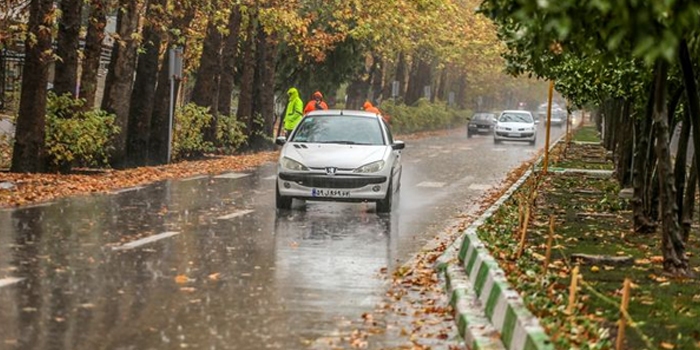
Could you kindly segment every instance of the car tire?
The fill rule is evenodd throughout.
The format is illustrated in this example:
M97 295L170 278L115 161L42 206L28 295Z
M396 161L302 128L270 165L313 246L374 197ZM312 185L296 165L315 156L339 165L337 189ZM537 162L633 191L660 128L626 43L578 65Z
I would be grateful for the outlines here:
M376 202L376 209L377 213L388 213L392 211L393 199L394 194L392 181L390 180L388 187L387 192L384 198Z
M529 141L529 144L534 146L536 143L536 139Z
M276 208L278 209L287 210L291 209L292 205L292 202L293 198L289 197L281 196L281 195L279 191L279 184L277 184L276 187Z
M467 131L467 138L471 138L472 136L471 132Z
M494 143L495 144L500 144L501 141L495 138L493 139Z

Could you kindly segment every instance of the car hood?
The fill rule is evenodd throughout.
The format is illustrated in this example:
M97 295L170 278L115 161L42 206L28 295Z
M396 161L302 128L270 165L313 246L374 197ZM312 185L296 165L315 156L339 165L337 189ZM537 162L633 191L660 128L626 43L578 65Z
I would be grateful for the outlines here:
M282 155L300 162L306 166L312 168L336 167L342 169L353 169L372 162L384 159L386 153L390 150L390 146L381 145L377 146L359 145L325 144L305 143L289 143L284 148Z
M534 127L534 123L530 123L512 122L508 122L504 123L498 123L498 127L503 127L515 129L520 128Z

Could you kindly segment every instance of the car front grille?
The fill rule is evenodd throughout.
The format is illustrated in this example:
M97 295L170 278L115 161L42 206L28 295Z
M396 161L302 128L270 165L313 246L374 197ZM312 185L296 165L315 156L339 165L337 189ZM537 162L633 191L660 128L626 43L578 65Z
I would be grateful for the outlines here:
M505 132L496 132L497 137L498 136L512 138L530 138L534 136L534 133L530 132L526 133L519 133L516 137L515 135L511 136L511 133Z
M294 182L302 186L317 188L332 188L336 189L341 188L359 188L373 184L380 184L386 182L387 180L386 176L363 176L339 174L335 175L316 174L280 173L279 178L284 181Z

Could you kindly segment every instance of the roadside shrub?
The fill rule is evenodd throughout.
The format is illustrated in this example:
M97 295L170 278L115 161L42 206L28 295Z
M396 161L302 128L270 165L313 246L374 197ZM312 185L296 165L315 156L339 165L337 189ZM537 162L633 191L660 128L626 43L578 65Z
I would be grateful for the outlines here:
M84 110L85 99L75 99L69 95L57 96L50 91L47 102L46 127L45 143L50 170L69 171L72 166L106 166L110 149L109 142L119 131L119 127L115 123L115 116L99 109Z
M451 128L466 122L470 113L468 110L458 110L448 107L444 102L432 103L425 99L420 99L415 106L409 106L402 104L394 104L393 101L386 101L379 107L383 112L391 116L391 124L392 128L395 133L410 133L414 132L435 130Z
M219 151L225 154L232 154L247 142L247 137L245 134L245 127L244 123L237 120L235 116L224 115L219 117L217 125L217 141L219 145Z
M210 152L214 149L214 145L210 142L204 141L203 134L204 127L211 122L212 116L208 111L208 107L201 107L193 103L190 103L178 109L175 114L175 126L173 134L173 160L199 157L205 153Z

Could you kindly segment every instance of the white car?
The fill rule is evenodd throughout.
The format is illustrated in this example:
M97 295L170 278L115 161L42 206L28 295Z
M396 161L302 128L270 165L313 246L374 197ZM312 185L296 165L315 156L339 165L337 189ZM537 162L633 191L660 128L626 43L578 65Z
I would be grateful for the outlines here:
M402 169L401 162L401 151L405 146L404 142L393 139L390 129L380 116L374 113L346 110L320 110L311 112L304 117L288 138L280 137L275 140L278 145L283 145L278 162L276 190L276 208L281 209L291 209L293 199L356 202L372 201L377 203L377 212L391 212L395 193L399 189Z
M498 144L502 141L526 141L533 145L536 143L537 133L537 125L539 121L535 120L530 111L516 110L506 110L501 113L494 127L494 143Z

